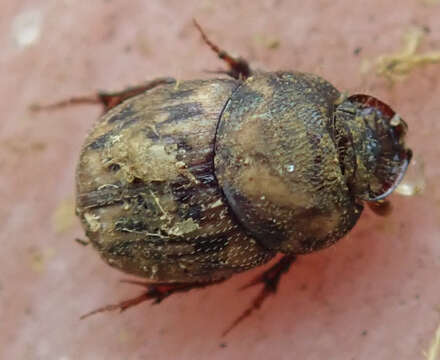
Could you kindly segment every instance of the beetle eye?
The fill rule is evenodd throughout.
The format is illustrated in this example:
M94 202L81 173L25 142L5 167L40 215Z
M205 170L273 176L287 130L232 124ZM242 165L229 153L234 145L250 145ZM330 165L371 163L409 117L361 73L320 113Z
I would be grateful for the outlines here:
M376 98L366 95L353 95L347 99L357 106L358 112L357 116L361 116L365 121L367 128L371 129L374 136L374 141L375 159L375 165L372 171L373 178L369 185L368 191L360 197L367 201L376 201L387 197L397 186L403 178L412 156L412 151L404 146L404 140L407 130L407 123L386 104Z

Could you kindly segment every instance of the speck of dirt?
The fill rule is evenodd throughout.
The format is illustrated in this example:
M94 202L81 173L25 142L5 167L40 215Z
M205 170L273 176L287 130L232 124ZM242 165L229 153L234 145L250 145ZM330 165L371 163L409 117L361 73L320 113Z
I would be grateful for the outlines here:
M421 0L421 1L423 5L432 6L436 5L440 3L440 0Z
M136 34L135 38L135 42L134 46L136 49L142 56L147 57L151 56L152 52L151 45L147 34L142 31L140 31Z
M78 238L75 238L75 241L80 244L80 245L85 246L89 245L90 243L89 241Z
M75 222L75 204L73 195L69 197L59 203L57 207L52 216L52 221L55 233L59 234L65 232L69 230L74 226Z
M385 78L392 84L398 81L404 80L414 69L426 66L432 64L440 64L440 51L438 50L429 51L424 53L418 53L417 50L423 38L426 34L422 27L413 27L408 29L404 35L402 50L394 53L381 55L375 61L375 68L377 75Z
M130 339L131 337L129 331L125 329L121 329L119 333L119 342L122 343L127 343Z
M302 283L304 284L301 284L300 289L302 291L306 291L308 289L308 285L306 283Z
M254 39L255 43L259 46L261 46L267 49L272 50L278 49L280 46L280 40L274 37L267 35L263 35L259 34L254 37Z
M440 357L440 325L439 325L431 342L431 344L428 351L425 355L426 360L438 360Z
M353 50L353 54L356 56L357 56L361 53L362 49L362 47L357 47Z
M24 156L30 154L35 154L35 152L40 152L45 150L47 146L46 142L39 141L32 141L34 142L25 141L25 139L19 138L13 138L2 141L2 145L9 151L14 154L18 156Z
M41 31L43 20L41 11L36 9L31 9L23 12L16 16L13 20L11 28L11 35L14 41L18 48L23 49L34 44L40 39Z
M32 247L29 249L30 257L30 266L32 270L36 273L40 273L44 272L45 269L48 262L49 261L55 256L55 250L52 248L48 248L43 250L38 248Z

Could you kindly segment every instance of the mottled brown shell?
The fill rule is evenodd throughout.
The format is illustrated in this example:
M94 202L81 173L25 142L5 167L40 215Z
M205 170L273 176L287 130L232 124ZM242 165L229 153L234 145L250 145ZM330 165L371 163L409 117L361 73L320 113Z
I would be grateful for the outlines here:
M159 87L128 100L111 110L102 117L88 137L81 154L77 174L77 211L91 241L108 263L124 271L159 281L206 281L227 277L236 272L251 268L268 261L275 253L265 249L244 232L231 214L215 177L213 166L215 132L221 112L233 92L241 83L235 80L209 80L205 81L188 81Z

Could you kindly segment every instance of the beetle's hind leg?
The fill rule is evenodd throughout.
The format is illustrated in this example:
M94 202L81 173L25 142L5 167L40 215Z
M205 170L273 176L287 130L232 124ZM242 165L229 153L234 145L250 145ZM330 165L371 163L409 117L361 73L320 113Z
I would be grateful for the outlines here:
M194 24L199 31L201 35L204 42L217 54L219 58L225 61L228 65L230 69L229 71L219 71L219 73L225 73L232 77L236 79L245 79L252 75L252 71L247 61L240 57L233 57L225 51L221 49L209 39L205 33L202 28L194 18L193 20Z
M57 109L73 105L94 104L102 104L104 112L106 112L125 100L161 85L177 83L176 82L175 78L166 77L162 78L157 78L134 87L130 87L118 92L108 92L100 91L94 94L83 96L74 97L56 102L52 104L45 105L35 104L31 105L30 110L35 111Z
M287 273L292 263L296 260L296 256L292 255L285 255L275 264L261 274L256 277L250 282L240 289L245 289L258 284L263 284L263 287L247 309L238 317L234 320L230 326L223 332L223 336L227 335L232 329L245 319L251 315L251 313L261 307L261 306L267 298L269 296L276 293L281 277L284 273Z
M122 311L126 310L143 302L151 300L153 304L158 304L163 300L173 294L181 292L186 292L195 289L199 289L222 282L227 279L216 280L208 282L186 283L152 283L133 280L124 280L123 282L129 283L146 287L147 291L133 298L122 301L118 303L104 306L91 311L81 316L81 320L98 313L117 310Z

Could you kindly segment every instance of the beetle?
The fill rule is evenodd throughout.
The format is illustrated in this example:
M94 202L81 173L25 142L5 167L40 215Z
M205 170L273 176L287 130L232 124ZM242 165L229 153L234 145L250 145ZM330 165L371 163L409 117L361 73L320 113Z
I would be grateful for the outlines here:
M83 317L107 310L123 310L147 300L158 303L172 294L219 283L238 273L265 264L279 252L284 255L279 261L254 279L249 285L263 284L262 289L249 308L226 330L225 334L262 304L266 297L275 292L282 274L287 272L297 255L310 253L330 246L350 231L358 220L366 202L377 214L389 213L390 206L387 198L400 182L412 157L412 152L404 143L407 126L403 119L386 104L372 96L360 94L345 96L327 81L316 75L293 71L265 72L252 70L246 60L233 57L210 41L198 23L194 22L204 41L229 67L226 79L180 81L170 78L159 78L142 85L116 93L101 92L95 96L74 98L52 105L56 107L80 103L101 103L105 111L88 136L82 149L76 175L76 211L91 242L108 264L125 272L146 278L148 282L132 281L148 288L140 296L92 311Z

